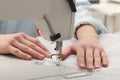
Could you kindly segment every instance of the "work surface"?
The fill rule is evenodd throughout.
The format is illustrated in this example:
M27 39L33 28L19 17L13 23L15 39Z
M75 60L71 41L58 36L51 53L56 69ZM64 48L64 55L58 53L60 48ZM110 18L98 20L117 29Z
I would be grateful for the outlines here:
M61 62L61 65L63 66L56 66L54 62L50 59L46 59L42 61L34 59L30 61L22 60L10 55L6 56L2 55L0 55L0 80L120 80L120 32L113 34L109 34L101 35L100 40L101 45L103 46L106 51L107 54L109 59L110 63L108 68L102 68L98 70L96 70L92 72L88 72L84 70L80 70L77 66L76 56L74 55L71 56L64 61ZM53 47L54 47L54 43L52 46L51 43L47 41L42 38L39 37L38 39L46 43L45 46L49 48L49 50L53 53L55 53ZM64 41L64 48L68 45L72 44L75 41L73 40L67 40L69 41Z

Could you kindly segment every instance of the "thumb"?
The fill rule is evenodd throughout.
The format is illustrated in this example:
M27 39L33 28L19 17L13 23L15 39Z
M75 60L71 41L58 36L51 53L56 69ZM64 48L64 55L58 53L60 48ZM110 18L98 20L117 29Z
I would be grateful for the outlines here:
M62 60L66 59L69 55L73 53L72 46L73 45L69 46L63 50L61 56Z

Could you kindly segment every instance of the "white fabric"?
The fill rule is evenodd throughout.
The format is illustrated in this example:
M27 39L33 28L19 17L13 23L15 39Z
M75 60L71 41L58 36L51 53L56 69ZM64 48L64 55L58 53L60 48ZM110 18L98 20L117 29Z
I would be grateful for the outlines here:
M102 73L108 75L120 75L120 32L116 32L118 33L110 34L104 34L100 35L100 43L105 50L107 54L109 61L109 67L108 68L104 68L98 69L100 70L95 72L99 74L101 74ZM69 57L68 56L68 60L67 58L66 60L62 62L62 65L69 67L70 67L78 69L76 57L77 56L73 55ZM67 40L69 41L64 41L64 47L62 48L64 48L69 45L73 43L75 41L73 40ZM47 46L45 47L51 48L49 47L48 47L48 43Z
M29 61L23 60L10 56L6 56L0 55L0 80L34 80L68 80L63 77L57 76L58 74L59 76L62 73L66 73L75 72L79 71L78 69L76 57L75 55L72 55L66 59L67 60L61 62L63 68L56 67L56 66L51 59L44 59L43 61L32 59L34 60ZM108 34L100 35L100 42L101 44L104 48L108 56L110 63L108 68L102 68L98 70L91 72L91 75L86 76L82 77L78 77L69 79L70 80L120 80L120 48L120 32L113 34ZM52 52L50 53L55 53L54 49L55 45L56 44L51 45L51 43L47 41L42 38L39 37L38 39L42 42L46 43L45 46ZM67 40L69 41L64 41L64 45L63 48L64 48L69 45L73 43L75 41L73 40ZM87 71L83 70L85 71L81 71L83 74L87 74ZM41 79L39 78L45 77L45 76L50 77L48 78ZM52 75L56 75L56 76L52 77L51 77L48 76L54 76ZM45 63L44 64L44 65L41 64ZM78 74L73 74L76 75ZM64 67L65 65L65 69ZM59 72L60 71L62 72Z

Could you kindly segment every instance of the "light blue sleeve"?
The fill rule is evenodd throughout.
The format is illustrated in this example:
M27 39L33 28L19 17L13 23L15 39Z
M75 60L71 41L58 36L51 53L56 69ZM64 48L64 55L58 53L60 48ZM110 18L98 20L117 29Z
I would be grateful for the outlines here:
M90 23L88 24L94 25L92 26L96 29L96 33L99 34L97 35L102 34L107 32L107 30L101 21L92 17L92 14L90 12L90 6L91 4L87 1L89 0L76 0L76 4L77 12L75 14L75 24L74 25L76 29L80 24L86 23Z
M18 20L0 20L0 34L9 34L18 33L22 32L28 34L29 36L36 37L37 36L36 33L36 25L34 20L32 19L22 19Z

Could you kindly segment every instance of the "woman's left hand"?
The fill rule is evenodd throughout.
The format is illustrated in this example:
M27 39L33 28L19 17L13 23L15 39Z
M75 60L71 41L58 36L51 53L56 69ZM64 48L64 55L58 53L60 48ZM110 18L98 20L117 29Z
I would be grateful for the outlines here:
M93 41L95 39L91 39L92 41L86 39L81 40L83 39L79 40L75 43L67 47L62 53L62 58L64 59L66 58L71 54L75 53L77 56L77 58L78 66L83 69L91 70L96 69L102 67L100 66L107 67L108 65L108 59L106 54L103 48L99 45L97 41Z

